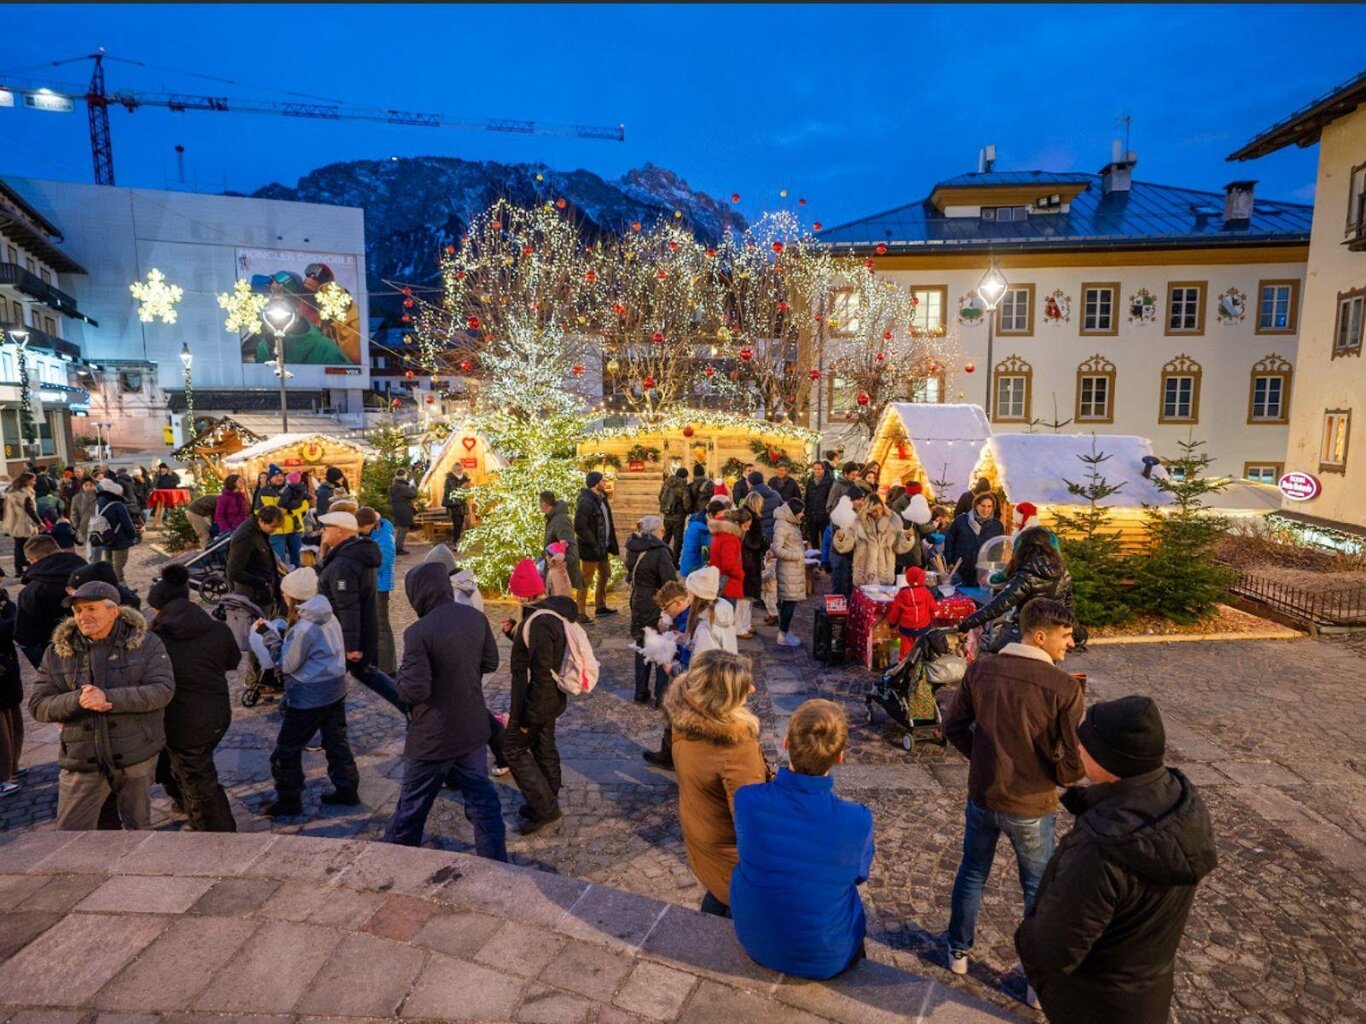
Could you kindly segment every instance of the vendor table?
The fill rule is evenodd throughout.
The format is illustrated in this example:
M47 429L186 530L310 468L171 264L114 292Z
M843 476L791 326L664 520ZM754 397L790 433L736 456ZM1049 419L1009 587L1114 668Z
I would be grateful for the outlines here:
M884 619L893 601L892 597L874 599L856 587L850 597L848 623L846 627L846 648L847 656L866 666L872 665L871 638L875 625Z
M154 489L148 497L147 506L150 511L161 507L169 509L191 502L191 495L189 489L177 488L165 488L163 489Z

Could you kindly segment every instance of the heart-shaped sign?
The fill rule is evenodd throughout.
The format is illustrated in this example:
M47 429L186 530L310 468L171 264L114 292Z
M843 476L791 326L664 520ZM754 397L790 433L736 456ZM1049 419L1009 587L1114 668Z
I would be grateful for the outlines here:
M473 451L477 444L477 438L471 437L464 437L462 440L462 444L466 451Z

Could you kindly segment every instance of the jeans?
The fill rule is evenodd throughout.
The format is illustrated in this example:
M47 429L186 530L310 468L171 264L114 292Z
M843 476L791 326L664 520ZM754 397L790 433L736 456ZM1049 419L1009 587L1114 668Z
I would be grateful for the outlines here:
M502 738L503 753L515 781L535 820L547 820L559 816L558 794L561 787L561 765L555 739L556 721L528 725L525 730L510 724Z
M397 658L394 633L390 616L390 591L378 591L376 608L378 621L379 643L378 667L381 672L392 677L397 673Z
M711 892L706 891L698 909L703 913L731 919L732 915L730 907L716 898Z
M1009 838L1015 851L1022 888L1026 915L1032 910L1036 893L1046 866L1052 855L1055 841L1055 814L1037 818L1020 818L982 808L969 799L967 803L962 858L952 891L948 942L950 949L966 951L973 947L976 920L985 883L992 866L999 836L1003 833Z
M670 548L675 567L681 564L681 551L687 524L687 518L665 517L664 522L664 532L663 541Z
M482 747L458 758L438 761L427 761L404 757L404 778L395 811L384 836L385 842L409 846L420 846L426 821L433 803L444 784L460 790L465 806L465 816L473 826L477 856L504 862L508 861L501 805L496 789L489 778L485 753Z
M596 574L595 609L601 610L607 607L607 586L611 575L610 556L599 562L583 560L581 566L583 577L583 585L576 590L576 597L581 618L585 613L588 590L593 587L593 582Z
M853 579L852 558L848 555L840 553L832 548L830 555L830 561L832 581L831 592L848 598L852 594L853 586Z
M641 653L635 653L635 698L643 702L649 698L649 684L652 667L655 675L655 698L657 702L662 700L663 695L669 684L669 677L664 667L647 661Z
M396 526L395 541L395 548L396 554L402 554L406 553L404 543L411 527L403 526Z
M450 548L453 553L458 551L459 545L464 529L466 515L463 510L450 509L450 514L452 525L452 538L450 544Z
M294 568L298 568L300 563L302 536L298 531L284 534L278 533L270 535L270 542L273 550L279 559Z
M129 556L129 548L115 549L105 547L100 549L102 560L109 562L113 567L117 578L120 582L124 582L124 572Z
M302 750L320 730L330 779L338 792L353 793L359 789L359 772L348 742L344 699L323 707L302 709L287 705L283 711L283 719L275 748L270 759L272 773L278 798L285 800L298 800L306 783L302 767Z
M798 602L785 600L779 602L779 628L782 633L789 633L792 619L796 609Z
M393 679L372 664L348 663L348 670L352 676L373 692L384 699L406 717L410 714L410 708L399 696Z

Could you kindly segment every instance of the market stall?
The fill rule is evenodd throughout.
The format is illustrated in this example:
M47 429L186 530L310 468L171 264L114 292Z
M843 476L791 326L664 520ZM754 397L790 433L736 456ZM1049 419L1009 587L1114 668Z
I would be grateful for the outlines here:
M578 457L584 470L599 469L609 480L619 541L623 542L641 515L658 513L658 494L665 478L681 466L691 474L695 465L702 465L710 478L722 477L732 487L745 463L753 463L768 476L779 462L786 460L797 475L802 475L818 441L818 433L787 423L778 423L712 410L684 410L670 413L651 423L596 431L586 436L578 445Z
M263 440L262 436L229 416L206 421L196 437L172 452L170 457L186 466L197 460L205 464L213 473L221 478L225 474L222 468L223 460L234 455L249 446L257 444Z
M921 483L929 500L951 505L976 477L974 470L992 433L984 412L980 406L965 404L889 403L883 411L868 448L867 460L878 462L882 468L881 481L885 488L898 483L907 472Z
M245 475L250 486L254 487L257 476L273 463L287 472L312 470L320 478L327 467L335 466L342 471L354 490L359 488L364 460L371 453L363 444L346 439L315 433L277 435L238 451L222 460L224 470Z
M1036 506L1040 525L1052 526L1059 508L1077 509L1088 501L1069 492L1068 481L1085 484L1091 471L1082 458L1099 452L1109 456L1098 469L1110 486L1119 486L1119 491L1098 503L1111 511L1111 527L1127 548L1142 548L1149 542L1144 507L1171 505L1172 497L1158 488L1153 480L1165 477L1166 471L1157 463L1150 440L1131 435L1053 434L1004 434L989 438L971 477L985 477L1004 500L1003 520L1009 532L1014 526L1013 506L1026 501Z
M445 482L447 473L457 468L462 468L474 487L486 483L504 467L504 462L490 447L485 437L468 426L462 429L453 429L434 454L430 466L420 482L418 489L428 509L441 509Z

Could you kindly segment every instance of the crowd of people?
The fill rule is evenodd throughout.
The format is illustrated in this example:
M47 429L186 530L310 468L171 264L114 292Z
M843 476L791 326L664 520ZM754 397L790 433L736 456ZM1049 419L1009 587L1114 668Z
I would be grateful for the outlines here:
M517 831L531 836L563 820L557 721L599 670L585 626L611 615L606 586L620 551L606 480L589 472L574 504L542 491L543 544L516 565L506 586L520 610L499 624L510 645L510 709L502 720L487 708L482 681L503 659L477 587L450 547L438 544L402 578L415 619L395 644L387 608L416 493L405 476L394 480L392 519L356 502L343 475L330 468L321 481L270 469L249 495L239 477L189 509L205 544L227 531L226 575L234 593L253 614L245 642L191 599L189 572L169 564L149 591L150 626L107 541L138 491L111 470L46 483L71 496L44 530L36 473L20 474L5 495L5 522L25 584L15 601L0 588L0 796L22 786L20 654L38 671L27 704L34 719L62 729L57 827L150 827L150 786L159 781L195 830L235 831L236 823L212 756L232 720L227 678L245 655L262 688L278 694L282 720L270 762L275 794L259 811L276 818L305 814L303 752L317 738L328 768L324 804L359 805L361 780L348 737L345 700L350 676L388 701L406 722L401 789L385 841L419 846L435 799L444 787L460 793L480 857L508 860L506 825L490 771L509 774L523 798ZM738 642L756 637L755 604L762 604L781 648L800 647L793 616L808 592L807 565L825 566L834 590L906 577L894 614L907 642L927 630L934 599L924 584L924 566L940 544L957 558L1004 530L998 500L982 480L952 509L931 507L913 479L880 491L880 467L815 462L802 485L781 465L767 478L754 466L734 486L680 470L664 481L659 514L642 517L624 544L636 702L661 710L662 742L642 756L676 775L679 817L688 863L705 892L700 909L732 919L741 946L760 964L800 978L833 978L863 958L866 922L860 892L874 861L873 812L835 794L833 770L846 758L850 728L840 704L812 699L792 713L776 773L761 745L752 666ZM1016 851L1024 912L1014 940L1029 982L1027 997L1053 1020L1165 1021L1176 952L1197 885L1217 864L1208 813L1189 779L1165 765L1163 720L1151 699L1131 697L1085 707L1083 682L1060 666L1079 638L1067 570L1050 531L1033 524L1018 533L999 593L959 627L993 633L944 711L943 736L969 760L962 854L948 910L947 965L967 974L982 894L1002 834ZM1060 804L1078 818L1061 843L1054 842ZM316 528L316 565L299 565L304 537ZM465 501L463 489L446 490L443 504Z

